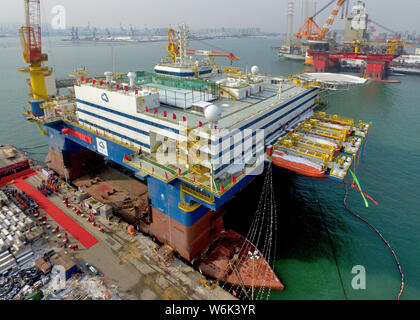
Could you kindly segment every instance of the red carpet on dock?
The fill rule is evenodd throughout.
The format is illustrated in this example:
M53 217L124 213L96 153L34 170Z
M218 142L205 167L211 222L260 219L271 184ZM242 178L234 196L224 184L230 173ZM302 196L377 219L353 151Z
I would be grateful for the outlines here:
M26 178L32 176L36 174L36 172L30 168L29 168L27 169L26 169L11 175L9 175L0 179L0 187L3 187L10 182L16 179L21 178Z
M14 183L17 188L25 192L37 202L41 209L42 209L53 219L60 225L86 248L90 248L99 241L67 215L60 209L22 178L18 178Z

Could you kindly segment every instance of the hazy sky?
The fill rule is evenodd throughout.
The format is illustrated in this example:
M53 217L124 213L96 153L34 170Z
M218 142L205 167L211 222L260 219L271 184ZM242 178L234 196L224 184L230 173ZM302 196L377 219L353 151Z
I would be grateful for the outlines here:
M248 26L259 27L266 31L273 31L284 32L286 27L285 17L287 4L290 0L41 0L42 5L41 12L43 21L51 21L52 17L51 10L54 5L62 5L66 8L67 26L78 25L86 26L89 20L92 26L102 27L106 26L117 27L122 23L125 27L131 24L137 28L143 28L145 24L149 27L166 27L170 25L175 26L182 22L187 23L191 28L212 27L244 27ZM420 32L420 0L365 0L369 17L393 30L399 31L406 30ZM0 22L23 22L23 0L1 0ZM302 0L294 0L295 8L294 30L298 29L301 23L301 6ZM322 25L331 11L332 5L324 14L319 16L317 22ZM320 8L329 2L329 0L317 0L317 7ZM343 26L342 19L338 19L333 26L339 28ZM356 0L350 0L352 4Z

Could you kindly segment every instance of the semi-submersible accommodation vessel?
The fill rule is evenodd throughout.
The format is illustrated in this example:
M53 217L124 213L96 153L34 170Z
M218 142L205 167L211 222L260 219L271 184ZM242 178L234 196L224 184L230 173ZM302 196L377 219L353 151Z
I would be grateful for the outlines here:
M289 78L277 77L261 74L256 66L246 73L234 68L220 68L214 60L215 56L226 56L231 59L237 59L231 54L188 49L188 28L183 24L177 32L169 31L168 57L156 65L154 74L143 71L130 72L126 75L107 72L102 76L90 78L82 71L72 73L75 77L67 95L59 96L52 69L44 66L47 56L42 53L39 11L39 0L24 0L27 18L25 27L21 28L25 62L30 66L20 70L30 75L31 100L24 112L27 120L36 123L49 140L49 152L46 161L48 167L74 183L89 168L101 166L106 158L129 170L147 189L145 195L147 202L143 209L125 217L140 230L151 235L167 245L188 261L201 261L200 268L206 274L236 284L251 285L248 258L238 267L239 273L226 274L225 270L235 251L246 240L231 230L225 232L223 220L224 205L250 183L256 175L264 172L264 164L286 152L293 157L277 161L278 165L304 174L311 173L305 166L311 164L324 174L339 180L343 179L352 159L351 155L359 148L369 126L362 123L356 125L350 120L318 113L316 118L308 119L319 102L322 91L361 82L355 77L323 79L308 74ZM259 275L253 275L252 285L283 289L282 284L264 259L259 259ZM292 136L288 132L299 125L303 127ZM340 151L347 145L348 151L337 155L337 144ZM197 55L202 55L205 59L196 60ZM322 134L313 141L316 132ZM351 142L347 133L353 132ZM346 127L343 132L337 125Z

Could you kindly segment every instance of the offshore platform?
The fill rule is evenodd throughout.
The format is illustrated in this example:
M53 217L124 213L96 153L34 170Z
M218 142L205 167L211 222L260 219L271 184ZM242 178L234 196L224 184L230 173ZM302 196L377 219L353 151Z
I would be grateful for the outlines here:
M312 72L325 72L358 71L366 78L376 81L386 81L391 62L404 53L405 46L414 46L400 40L400 35L371 19L367 13L365 3L361 1L356 1L350 11L350 0L332 0L308 17L294 37L302 42L292 42L292 35L294 7L293 2L289 2L287 14L287 39L284 44L279 50L279 55L291 59L305 61L305 65L312 66ZM393 34L393 39L379 41L375 39L369 39L368 24L374 24ZM345 19L345 31L342 43L337 43L335 31L331 35L331 27L339 14L341 9L341 19ZM335 3L326 23L321 27L315 22L315 18ZM304 7L308 5L308 1L303 1ZM304 10L304 16L308 10Z
M362 85L367 81L357 77L329 74L306 74L284 77L261 74L255 65L248 73L232 67L221 68L214 57L226 57L232 61L238 59L234 54L188 49L188 26L179 26L178 31L169 30L168 57L155 65L155 73L137 71L122 75L104 71L104 76L89 78L85 70L73 72L75 78L66 95L59 95L52 69L44 65L49 57L41 51L40 0L25 0L26 25L20 29L23 46L23 57L28 67L19 70L30 75L31 98L24 113L28 121L35 123L48 138L50 151L45 162L49 168L76 185L82 175L114 163L128 171L138 184L142 184L142 205L124 217L139 230L155 237L185 259L192 262L209 276L236 285L266 287L280 290L284 287L257 246L232 230L224 230L224 205L250 183L271 161L276 165L306 175L331 178L342 181L369 130L370 124L314 111L323 105L323 93L330 90L347 89L354 85ZM111 203L116 190L113 180L104 180L101 190L91 194Z

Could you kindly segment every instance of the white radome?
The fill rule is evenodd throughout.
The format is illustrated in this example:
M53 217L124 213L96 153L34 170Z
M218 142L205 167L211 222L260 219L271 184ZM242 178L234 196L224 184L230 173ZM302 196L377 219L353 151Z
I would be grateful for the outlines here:
M259 67L257 66L252 66L251 71L252 74L254 75L259 73Z
M211 105L207 106L204 112L205 118L210 122L214 123L218 121L221 117L222 112L221 111L219 107L213 104L209 104Z
M135 82L136 74L135 72L129 72L127 75L127 76L129 79L130 83L130 87L134 87Z

